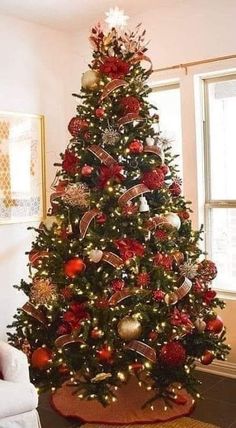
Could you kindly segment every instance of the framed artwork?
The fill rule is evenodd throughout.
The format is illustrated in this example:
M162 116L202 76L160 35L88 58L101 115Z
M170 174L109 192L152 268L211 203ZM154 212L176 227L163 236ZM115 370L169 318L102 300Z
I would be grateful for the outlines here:
M46 194L45 171L45 148L44 125L44 117L40 115L31 115L18 113L0 112L0 224L25 222L42 220L46 214Z

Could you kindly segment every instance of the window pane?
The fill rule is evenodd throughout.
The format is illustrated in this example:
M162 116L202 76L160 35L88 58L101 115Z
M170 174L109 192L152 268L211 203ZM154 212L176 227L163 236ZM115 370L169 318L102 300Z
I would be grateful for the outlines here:
M236 262L235 264L236 256L236 208L229 209L227 208L214 208L209 211L210 217L210 228L208 237L210 238L211 258L216 264L218 269L218 274L216 279L214 282L215 287L223 290L236 291Z
M158 108L157 112L160 117L160 127L161 135L171 141L172 147L172 154L175 155L175 154L180 155L176 160L176 164L179 166L180 174L182 178L182 143L181 120L181 111L180 94L180 90L179 86L175 85L167 85L155 88L149 96L150 102Z
M236 150L236 120L235 116L236 108L236 79L207 83L209 120L208 126L209 132L209 139L210 161L209 169L210 175L210 199L236 199L236 189L234 184L236 179L236 170L235 166Z

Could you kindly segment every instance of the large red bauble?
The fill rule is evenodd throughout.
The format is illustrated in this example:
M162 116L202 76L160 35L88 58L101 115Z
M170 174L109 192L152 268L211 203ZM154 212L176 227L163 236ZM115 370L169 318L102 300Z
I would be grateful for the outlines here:
M206 329L211 332L216 333L216 334L221 332L223 328L224 325L222 320L218 315L216 318L212 319L207 322Z
M76 116L71 119L68 125L68 129L70 133L73 137L76 137L80 134L78 133L84 132L86 131L89 125L89 124L86 119L82 119L82 118Z
M132 140L129 145L129 150L130 152L135 154L142 153L142 152L144 148L142 142L139 140Z
M47 348L39 347L41 348L38 348L32 353L31 362L33 368L36 368L42 370L46 369L49 366L50 360L52 357L52 351Z
M167 367L172 368L176 368L181 366L185 363L186 359L186 351L182 344L176 341L174 341L166 344L161 348L159 356L159 360L161 364Z
M100 107L95 110L95 114L97 118L102 118L104 116L105 112L106 111L102 108Z
M205 351L201 358L201 363L204 365L208 365L213 361L214 357L213 353L211 351L207 350L208 351Z
M65 263L64 268L64 272L68 277L73 278L77 276L77 275L85 270L86 266L83 260L79 258L72 258Z

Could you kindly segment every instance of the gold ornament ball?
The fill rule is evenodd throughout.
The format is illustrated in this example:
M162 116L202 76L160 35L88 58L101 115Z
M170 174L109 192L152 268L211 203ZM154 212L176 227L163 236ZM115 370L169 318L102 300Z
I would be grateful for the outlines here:
M118 326L118 333L120 337L124 340L129 341L135 339L136 339L140 336L142 331L142 327L139 321L133 317L131 316L127 316L125 317L119 321Z
M84 73L83 73L81 82L82 86L83 89L92 90L96 89L98 85L98 83L100 79L99 73L93 70L89 70Z

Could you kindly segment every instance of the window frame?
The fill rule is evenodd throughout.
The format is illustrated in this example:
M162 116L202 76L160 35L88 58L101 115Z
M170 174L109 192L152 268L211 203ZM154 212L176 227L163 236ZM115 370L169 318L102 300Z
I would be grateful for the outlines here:
M212 251L211 224L211 210L215 208L221 209L225 208L229 209L236 208L236 199L213 199L211 196L211 166L210 139L211 141L210 132L210 109L208 87L209 83L228 81L234 79L236 80L236 71L227 73L223 73L218 75L202 77L201 79L202 107L202 135L203 151L202 155L203 161L203 189L204 193L203 200L204 212L203 217L205 233L204 240L204 244L205 250L211 259ZM228 289L224 289L213 285L216 290L220 292L220 296L223 297L235 299L236 294L236 290L234 291Z

